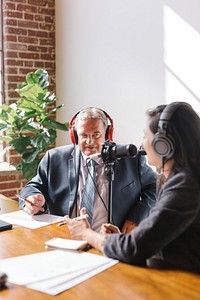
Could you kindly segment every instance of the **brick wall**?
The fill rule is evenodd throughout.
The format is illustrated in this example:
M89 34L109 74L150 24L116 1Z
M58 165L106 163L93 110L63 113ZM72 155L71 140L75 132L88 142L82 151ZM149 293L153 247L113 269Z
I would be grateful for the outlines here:
M15 91L18 84L23 82L27 73L32 72L40 68L46 69L51 79L50 90L55 91L55 0L2 0L3 34L3 49L4 85L5 97L4 102L10 104L14 102L18 99L18 95ZM25 183L25 179L12 168L9 170L0 170L0 193L5 195L14 199L16 192L17 194ZM5 158L8 163L14 165L18 162L19 158L14 151L10 151Z

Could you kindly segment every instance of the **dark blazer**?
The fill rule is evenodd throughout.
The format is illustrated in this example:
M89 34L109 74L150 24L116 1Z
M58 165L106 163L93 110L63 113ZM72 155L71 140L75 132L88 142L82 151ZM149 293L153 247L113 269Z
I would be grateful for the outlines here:
M80 163L80 151L78 146L70 145L59 147L47 151L39 165L37 174L22 190L20 194L22 196L27 197L33 194L40 193L44 195L50 213L63 216L67 214L71 216L76 200L76 196L78 188ZM112 215L114 224L121 228L125 220L128 219L138 223L145 217L148 215L150 207L154 205L155 201L156 185L155 174L151 168L147 166L145 157L138 154L135 158L131 157L128 157L120 159L115 163L114 170L113 192L112 209ZM24 207L24 202L20 200L20 207Z
M121 235L111 234L107 235L104 241L103 253L107 256L131 264L144 264L145 260L149 266L162 266L163 262L165 267L172 268L179 268L198 273L200 274L200 190L199 183L194 174L186 168L179 172L170 176L159 191L156 204L152 209L148 217L141 222L137 227L128 234Z

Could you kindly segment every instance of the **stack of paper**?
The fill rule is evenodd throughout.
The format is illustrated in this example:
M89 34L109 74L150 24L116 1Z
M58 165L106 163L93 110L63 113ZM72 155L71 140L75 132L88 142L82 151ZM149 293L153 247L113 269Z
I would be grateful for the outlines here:
M60 250L53 250L51 251L41 252L39 253L5 259L0 261L0 270L8 274L8 282L20 285L39 291L52 295L56 295L78 284L87 279L112 266L118 263L118 261L102 256L84 252L79 252Z
M0 219L10 223L10 224L23 226L26 227L33 229L39 228L44 226L58 222L63 220L63 217L55 215L48 214L32 215L34 216L29 215L22 210L18 211L2 214L0 215Z

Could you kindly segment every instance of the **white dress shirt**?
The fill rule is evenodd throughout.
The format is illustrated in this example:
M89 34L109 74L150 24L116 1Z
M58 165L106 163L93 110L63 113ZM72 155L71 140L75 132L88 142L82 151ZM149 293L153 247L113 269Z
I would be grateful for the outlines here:
M96 159L94 159L96 163L96 184L97 188L95 196L93 215L92 222L92 229L96 231L100 230L102 224L107 222L108 220L108 183L107 176L105 173L105 165L101 157ZM80 165L79 181L78 192L77 203L76 207L73 212L72 217L74 217L80 214L80 204L83 187L87 178L88 173L86 164L86 160L89 158L83 154L82 153Z

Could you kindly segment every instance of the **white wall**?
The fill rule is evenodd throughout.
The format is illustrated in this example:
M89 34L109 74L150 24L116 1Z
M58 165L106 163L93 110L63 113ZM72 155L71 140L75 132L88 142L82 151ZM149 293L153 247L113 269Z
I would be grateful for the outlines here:
M69 121L76 112L88 106L96 106L105 110L114 119L115 129L115 141L120 144L127 143L133 143L139 146L142 136L146 109L164 103L168 103L175 100L191 102L195 108L199 109L200 89L200 16L200 0L134 0L56 0L56 78L58 103L64 103L66 107L57 114L58 121ZM62 145L69 142L68 133L59 133L56 145Z

